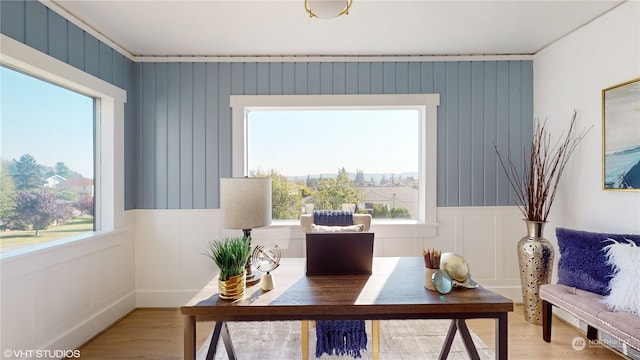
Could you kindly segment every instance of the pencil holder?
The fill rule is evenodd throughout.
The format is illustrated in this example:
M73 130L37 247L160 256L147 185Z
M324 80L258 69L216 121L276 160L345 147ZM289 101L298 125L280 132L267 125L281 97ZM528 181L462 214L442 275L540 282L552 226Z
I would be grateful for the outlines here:
M435 271L440 270L438 269L425 268L424 275L424 284L425 288L434 291L436 290L433 283L432 278L433 275Z

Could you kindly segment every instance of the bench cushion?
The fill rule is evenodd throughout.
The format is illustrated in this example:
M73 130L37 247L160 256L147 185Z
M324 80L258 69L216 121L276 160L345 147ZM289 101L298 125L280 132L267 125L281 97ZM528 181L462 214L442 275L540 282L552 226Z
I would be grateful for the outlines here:
M628 344L635 349L640 349L640 318L631 314L623 312L613 312L609 311L603 301L603 296L565 285L557 284L546 284L541 286L540 291L540 298L570 313L577 318L600 330L604 331L616 338Z

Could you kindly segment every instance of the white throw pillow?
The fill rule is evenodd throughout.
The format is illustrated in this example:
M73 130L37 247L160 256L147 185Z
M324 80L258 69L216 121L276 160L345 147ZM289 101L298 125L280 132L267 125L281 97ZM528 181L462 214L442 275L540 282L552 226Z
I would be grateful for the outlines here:
M640 247L633 242L628 240L628 244L609 239L614 242L603 248L606 254L608 264L612 265L614 269L613 277L609 283L609 288L610 292L603 300L610 310L615 311L628 312L640 317Z
M312 224L311 226L312 232L361 232L365 229L363 224L358 224L346 226L327 226Z

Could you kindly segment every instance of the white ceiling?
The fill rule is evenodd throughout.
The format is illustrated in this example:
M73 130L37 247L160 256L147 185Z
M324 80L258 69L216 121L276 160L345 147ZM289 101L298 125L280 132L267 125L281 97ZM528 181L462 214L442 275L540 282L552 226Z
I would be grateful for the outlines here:
M51 0L57 5L76 17L134 56L324 56L485 55L534 54L550 44L602 15L623 2L615 0L483 1L479 0L465 1L456 0L438 1L421 0L405 1L354 0L349 14L335 19L312 19L305 13L303 0L218 1L214 0L187 1L163 0Z

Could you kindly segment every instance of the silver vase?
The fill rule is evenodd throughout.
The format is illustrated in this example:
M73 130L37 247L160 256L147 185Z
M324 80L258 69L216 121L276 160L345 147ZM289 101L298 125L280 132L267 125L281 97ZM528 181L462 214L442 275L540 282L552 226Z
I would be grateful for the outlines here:
M543 230L546 222L540 221L525 220L527 227L527 236L523 237L518 243L517 248L520 272L521 285L523 300L525 320L533 324L542 325L542 307L541 300L539 296L539 289L541 285L550 283L553 269L554 249L551 243L543 237Z

